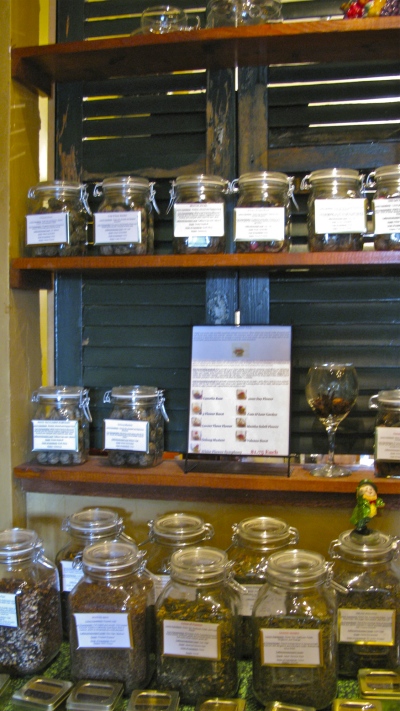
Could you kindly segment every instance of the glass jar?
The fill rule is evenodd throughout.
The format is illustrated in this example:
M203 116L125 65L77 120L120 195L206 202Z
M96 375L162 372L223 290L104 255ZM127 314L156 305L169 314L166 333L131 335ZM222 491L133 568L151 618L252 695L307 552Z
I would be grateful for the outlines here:
M179 254L210 253L221 253L225 251L226 244L225 227L225 197L228 191L228 182L221 177L202 175L183 175L173 181L170 193L171 197L168 212L173 205L174 213L173 252Z
M253 667L253 688L258 701L264 705L275 700L290 704L303 704L318 709L328 706L336 696L337 676L337 647L336 628L337 622L335 594L330 584L329 568L323 556L316 552L299 549L274 552L269 559L266 574L266 581L259 594L253 609L253 632L254 644Z
M108 452L108 460L112 466L154 467L162 461L164 449L164 420L168 421L164 404L165 400L163 392L155 387L145 386L118 386L105 393L103 400L106 404L112 402L113 406L109 419L104 419L104 447Z
M376 410L374 455L375 475L378 477L400 477L400 389L381 391L377 394L372 396L369 401L369 407Z
M32 402L37 403L36 409L32 423L33 442L32 451L38 463L44 465L73 465L80 464L87 460L89 449L89 427L92 420L89 408L89 395L87 389L77 386L42 386L32 394Z
M92 214L87 201L87 192L86 185L75 182L57 180L42 182L35 186L30 188L28 192L28 213L26 217L26 245L31 255L40 257L67 256L76 256L85 254L87 250L89 224L92 219Z
M45 557L40 539L33 530L17 528L0 531L0 671L14 676L36 674L46 666L59 652L62 641L61 610L58 573L56 567Z
M63 520L62 529L70 535L70 542L57 553L55 560L60 576L62 616L64 636L69 636L69 622L68 601L70 592L83 576L82 566L78 564L81 560L83 549L87 546L99 541L108 540L117 540L121 538L124 527L122 518L112 510L100 508L90 508L75 513Z
M207 5L207 28L213 27L236 26L260 24L273 22L282 21L282 15L281 0L244 0L241 2L234 0L210 0Z
M366 214L367 207L363 187L363 177L355 170L334 168L315 171L304 177L301 183L301 190L310 190L307 221L308 229L308 243L310 251L360 251L363 247L363 235L367 231Z
M241 175L238 180L233 182L233 190L239 192L237 204L234 210L234 243L236 252L288 252L290 245L290 199L293 193L293 180L283 173L273 172L255 172Z
M177 512L162 515L148 522L149 530L148 538L141 545L146 545L147 559L147 568L154 576L155 593L157 598L169 580L170 574L171 556L176 550L199 544L211 539L215 533L211 524L207 523L198 515Z
M147 684L151 673L149 650L149 623L148 610L153 590L152 578L145 572L143 556L134 545L126 542L104 541L87 546L83 551L82 562L84 576L70 593L69 599L70 611L70 634L71 672L73 681L85 679L123 682L126 695Z
M94 243L101 255L127 255L152 254L154 250L154 231L153 208L159 213L155 200L154 183L150 183L146 178L128 176L108 178L95 185L93 193L95 197L103 196L103 200L94 216Z
M398 542L392 537L382 532L368 529L366 534L353 530L343 532L337 540L332 541L329 552L334 562L334 577L335 585L338 589L338 611L339 673L345 676L356 677L360 668L377 668L394 669L399 665L400 625L400 581L393 568L392 562L397 552Z
M400 250L400 164L380 167L368 175L366 183L367 187L371 188L375 186L375 194L372 202L374 225L374 245L376 250Z
M157 674L157 688L179 691L181 703L194 705L199 698L221 697L225 698L234 697L238 687L237 650L237 595L229 580L230 565L225 551L206 546L191 546L185 549L175 551L171 558L171 578L156 601L157 650L156 654Z
M299 536L297 529L288 526L283 520L265 516L247 518L233 526L232 546L228 550L229 556L233 564L232 572L235 579L243 587L240 597L239 638L241 655L246 658L250 658L253 652L252 635L252 612L255 601L262 586L266 581L266 570L269 556L274 552L297 544Z

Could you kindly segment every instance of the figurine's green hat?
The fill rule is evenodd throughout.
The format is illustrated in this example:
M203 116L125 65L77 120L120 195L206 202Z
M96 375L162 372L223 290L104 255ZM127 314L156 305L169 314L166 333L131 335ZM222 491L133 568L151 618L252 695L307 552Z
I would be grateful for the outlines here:
M364 479L360 481L357 487L357 491L363 486L365 485L369 485L373 487L376 493L378 492L377 486L375 483L368 479Z

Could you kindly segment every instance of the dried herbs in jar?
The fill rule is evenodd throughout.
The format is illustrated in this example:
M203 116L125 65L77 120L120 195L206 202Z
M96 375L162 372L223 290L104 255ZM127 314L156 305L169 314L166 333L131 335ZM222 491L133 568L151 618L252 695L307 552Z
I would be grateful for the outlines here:
M369 408L377 410L377 414L375 424L375 445L374 449L375 475L378 477L400 477L400 389L395 390L382 391L371 397L369 403Z
M258 701L264 705L277 699L288 704L303 704L318 709L323 709L331 703L336 696L337 675L336 600L329 582L328 568L323 556L315 552L298 549L274 552L269 558L266 575L266 581L259 594L253 609L253 689Z
M44 555L40 540L35 532L27 529L15 528L0 532L0 671L14 676L35 674L43 669L58 653L62 642L61 610L58 573L56 568Z
M205 546L188 548L176 551L171 558L171 578L156 602L157 650L156 654L157 672L157 688L178 690L182 703L194 705L199 698L222 697L234 697L238 686L237 651L237 595L228 578L229 563L225 551Z

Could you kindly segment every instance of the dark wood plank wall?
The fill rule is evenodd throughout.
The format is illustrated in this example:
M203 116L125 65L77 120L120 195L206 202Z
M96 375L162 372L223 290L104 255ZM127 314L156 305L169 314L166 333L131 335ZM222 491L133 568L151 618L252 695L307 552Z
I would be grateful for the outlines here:
M326 450L326 437L304 401L304 382L308 365L317 359L352 361L358 369L361 393L356 407L338 431L338 451L358 453L372 452L374 417L368 407L369 396L378 390L400 386L400 280L394 274L326 275L322 278L308 273L272 273L240 271L234 272L111 275L61 275L56 279L56 382L90 387L93 419L93 447L102 447L102 419L107 413L102 401L105 390L120 384L150 384L165 388L170 423L166 426L166 448L185 452L191 327L203 323L233 323L235 310L240 309L242 324L292 324L293 330L292 452L315 452ZM233 178L248 170L277 169L295 176L298 189L301 177L311 170L326 167L353 167L366 172L376 166L400 162L398 124L376 122L399 119L398 103L372 103L373 99L398 97L400 65L373 61L369 63L333 64L247 68L239 70L236 92L234 70L164 75L64 86L57 90L57 119L56 176L68 179L80 178L91 187L108 175L133 173L155 180L161 216L155 218L156 252L171 252L172 227L170 215L166 214L171 180L181 174L207 172ZM145 0L106 0L102 2L58 0L58 37L60 41L128 34L138 28ZM327 0L283 3L284 18L340 16L340 3ZM299 209L293 216L293 242L305 246L306 196L297 190ZM192 1L189 11L205 20L204 6ZM228 203L228 225L234 204ZM358 125L326 126L326 122ZM364 104L342 103L361 99ZM187 1L176 4L188 8Z

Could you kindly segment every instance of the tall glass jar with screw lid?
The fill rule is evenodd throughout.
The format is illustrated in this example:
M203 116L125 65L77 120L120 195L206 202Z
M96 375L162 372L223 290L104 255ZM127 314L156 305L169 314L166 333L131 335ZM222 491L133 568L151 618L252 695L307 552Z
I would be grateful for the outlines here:
M106 540L120 540L125 538L123 519L114 511L103 508L89 508L75 513L65 518L62 524L62 530L69 534L70 540L57 554L55 560L60 576L63 630L66 637L69 633L69 622L68 601L70 592L84 575L80 563L83 550L87 545ZM133 540L129 539L133 545Z
M400 580L395 571L392 563L397 555L398 541L384 532L367 529L362 532L350 530L344 532L330 544L330 554L334 562L334 580L338 589L339 673L345 676L356 677L360 668L375 668L396 669L400 662Z
M239 193L237 204L234 210L234 246L236 252L275 252L288 251L290 246L290 199L293 194L293 180L283 173L265 171L242 174L237 181L233 181L233 190Z
M78 386L42 386L32 394L32 402L36 404L35 414L32 420L32 430L33 438L32 451L37 462L44 465L73 465L80 464L87 460L89 449L89 428L92 421L89 406L89 390Z
M129 255L152 254L154 250L154 228L153 209L159 212L155 199L154 183L144 178L131 176L105 178L102 183L97 183L93 191L94 197L102 196L103 198L98 210L94 215L94 244L100 254L105 255Z
M147 386L118 386L105 393L103 400L106 404L112 402L113 408L109 418L104 420L104 447L108 452L108 459L111 465L116 466L151 467L158 465L162 460L164 449L164 421L168 421L164 403L164 392L155 387Z
M156 658L157 670L157 688L178 690L183 704L195 704L199 698L221 697L226 698L233 697L237 691L238 683L237 654L237 595L229 580L230 565L225 551L207 546L191 546L174 552L171 558L171 578L156 602L157 648Z
M63 256L78 256L86 253L89 238L88 234L92 221L92 214L88 204L87 190L84 184L59 180L41 182L28 190L28 213L26 217L26 248L32 256L44 257Z
M19 528L0 531L0 671L15 676L35 674L44 669L60 650L62 637L59 579L56 567L45 557L41 541L34 530Z
M376 250L400 250L400 164L381 166L367 176L366 187L375 187L375 194L372 201L374 228L374 245Z
M374 464L376 477L400 477L400 389L382 391L372 396L369 401L369 408L377 411L375 425Z
M232 573L236 581L241 584L242 592L240 593L239 644L241 655L246 658L250 658L253 652L252 633L252 612L255 601L262 586L266 581L266 575L268 560L271 554L297 544L299 536L297 529L288 526L284 520L265 516L247 518L233 526L232 544L228 551L230 559L233 563Z
M151 601L153 586L150 576L145 571L143 554L132 544L119 541L104 541L88 546L83 550L82 561L84 576L70 593L70 634L71 674L74 681L85 679L114 681L124 683L125 694L129 694L136 688L141 688L148 683L152 671L149 652L149 626L148 607Z
M170 192L171 198L168 211L173 207L174 218L173 237L173 252L179 254L212 253L223 253L226 247L225 206L226 196L229 191L229 183L220 176L201 175L182 175L172 182L172 187Z
M330 584L329 567L323 556L316 552L299 549L274 552L269 559L266 574L266 581L259 594L253 609L253 637L254 643L253 666L253 689L258 701L264 705L277 699L287 704L303 704L320 710L329 705L336 696L337 676L337 647L336 628L337 620L335 594Z
M358 251L363 249L363 236L367 230L366 214L367 210L367 202L364 194L363 179L356 170L332 168L315 171L304 177L301 184L301 190L309 190L307 225L308 225L308 244L310 251Z

